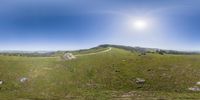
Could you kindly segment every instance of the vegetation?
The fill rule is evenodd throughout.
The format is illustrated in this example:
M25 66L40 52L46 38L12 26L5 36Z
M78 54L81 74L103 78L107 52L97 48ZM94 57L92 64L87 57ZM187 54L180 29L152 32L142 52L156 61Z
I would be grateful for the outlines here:
M63 61L59 56L49 57L37 57L15 56L6 56L4 55L0 56L0 78L4 83L0 85L0 98L3 100L67 100L75 99L82 100L97 100L120 99L136 99L153 100L157 99L163 100L174 99L178 100L191 99L200 99L200 95L199 92L193 92L188 90L188 88L194 86L200 79L200 55L182 55L166 54L162 55L158 53L151 53L145 52L145 55L141 55L141 52L114 47L112 47L112 50L108 52L99 53L92 55L80 56L73 60ZM81 51L81 53L100 52L98 51L106 50L108 46L100 46L100 49L92 49L89 51ZM145 80L144 84L138 84L136 81L137 77ZM29 80L25 82L19 82L22 77L25 77ZM76 52L77 55L79 52Z
M98 46L98 47L91 48L89 49L85 49L73 51L68 51L70 52L74 54L74 55L79 54L83 54L94 53L106 50L107 49L109 48L105 47Z

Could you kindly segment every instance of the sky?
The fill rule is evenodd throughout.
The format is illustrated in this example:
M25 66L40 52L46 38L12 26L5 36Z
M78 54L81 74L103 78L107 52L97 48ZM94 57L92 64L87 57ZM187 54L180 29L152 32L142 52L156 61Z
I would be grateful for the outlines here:
M112 44L156 48L178 50L200 51L200 4L200 0L0 0L0 50L26 50L30 51L39 50L71 50L88 48L103 44Z

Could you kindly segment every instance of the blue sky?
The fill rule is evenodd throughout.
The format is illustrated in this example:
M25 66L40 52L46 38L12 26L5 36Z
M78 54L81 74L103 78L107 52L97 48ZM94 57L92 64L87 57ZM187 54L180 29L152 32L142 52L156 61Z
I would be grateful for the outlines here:
M13 0L0 0L0 50L69 50L93 47L102 44L116 44L132 46L136 46L180 50L200 50L200 6L200 0ZM139 31L132 26L132 22L139 19L147 22L147 28Z

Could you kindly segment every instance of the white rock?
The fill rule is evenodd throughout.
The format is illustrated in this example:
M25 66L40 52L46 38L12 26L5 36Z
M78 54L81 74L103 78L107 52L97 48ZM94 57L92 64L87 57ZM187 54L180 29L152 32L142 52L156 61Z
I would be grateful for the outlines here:
M136 83L141 84L145 83L145 80L140 78L136 78Z
M28 78L24 77L20 79L20 82L24 83L24 82L28 81Z
M4 84L3 83L2 79L1 81L0 79L0 85Z
M71 53L65 53L63 57L65 60L71 60L77 58Z
M196 83L196 85L200 85L200 81Z
M200 88L197 86L192 87L188 88L190 91L200 91Z

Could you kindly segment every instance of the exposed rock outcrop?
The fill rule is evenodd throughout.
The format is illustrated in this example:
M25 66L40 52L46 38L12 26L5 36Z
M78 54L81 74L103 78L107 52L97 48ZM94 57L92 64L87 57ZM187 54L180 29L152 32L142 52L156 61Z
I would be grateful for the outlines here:
M63 55L63 59L66 60L71 60L77 58L71 53L66 53Z

